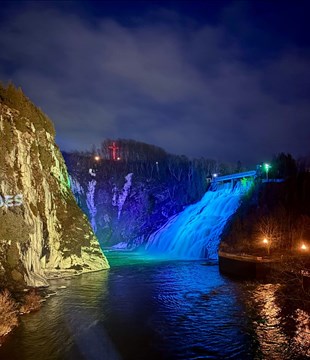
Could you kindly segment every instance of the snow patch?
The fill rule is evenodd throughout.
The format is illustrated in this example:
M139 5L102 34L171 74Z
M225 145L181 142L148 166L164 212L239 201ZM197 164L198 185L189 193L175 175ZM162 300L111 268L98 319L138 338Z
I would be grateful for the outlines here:
M97 183L96 180L93 180L88 183L88 187L86 195L86 203L89 211L91 223L91 225L94 231L98 230L97 229L95 218L97 211L97 209L95 205L95 198L94 198L96 183Z
M119 194L117 203L118 209L118 220L119 220L121 215L122 209L130 190L132 183L132 179L133 173L129 173L125 178L126 181L123 188L122 192Z
M94 177L96 176L95 170L90 168L89 170L89 174Z
M113 249L127 249L128 244L125 242L121 242L119 243L118 243L111 247Z
M84 194L84 190L83 188L78 181L78 180L71 176L69 176L71 187L71 189L75 196L76 195L80 195Z

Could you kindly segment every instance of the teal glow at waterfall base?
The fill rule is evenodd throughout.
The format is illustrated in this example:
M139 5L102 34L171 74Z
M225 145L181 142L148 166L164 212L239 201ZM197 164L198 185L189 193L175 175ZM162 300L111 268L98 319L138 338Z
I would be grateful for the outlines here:
M149 240L146 246L146 251L155 256L173 259L200 259L204 258L211 259L217 259L217 253L222 233L227 222L234 213L238 209L242 196L246 194L253 185L253 181L242 180L235 183L231 182L222 184L214 184L199 202L189 206L179 214L173 217L161 228L150 236Z
M167 257L160 258L149 252L133 250L134 251L124 251L110 250L104 249L104 253L108 260L111 267L112 268L123 266L146 265L151 264L153 267L154 263L159 263L162 261L170 261L171 259Z

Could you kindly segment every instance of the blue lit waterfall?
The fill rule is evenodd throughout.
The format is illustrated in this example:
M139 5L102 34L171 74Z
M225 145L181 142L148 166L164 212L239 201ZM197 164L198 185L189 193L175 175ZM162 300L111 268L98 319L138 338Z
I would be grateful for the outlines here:
M199 202L189 206L179 214L173 217L161 228L156 232L151 235L146 246L146 251L152 254L169 258L184 259L198 259L202 258L217 259L217 253L221 235L228 220L235 212L238 208L240 203L241 197L248 192L253 183L252 181L244 179L235 183L213 184L210 189Z

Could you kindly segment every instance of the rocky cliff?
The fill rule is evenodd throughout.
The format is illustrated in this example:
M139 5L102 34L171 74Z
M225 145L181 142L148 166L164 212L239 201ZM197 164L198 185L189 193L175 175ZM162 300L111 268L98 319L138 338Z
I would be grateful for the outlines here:
M48 284L47 280L51 277L59 276L64 271L74 274L82 272L101 270L109 267L96 238L86 217L77 205L71 192L68 174L61 154L54 141L54 131L50 120L19 91L10 86L6 89L0 85L0 142L1 146L0 161L0 286L43 286Z
M119 140L116 145L120 148L120 160L114 161L100 152L99 160L91 153L69 153L64 154L71 180L71 187L79 205L87 215L98 238L103 246L111 246L132 249L144 244L152 233L165 224L170 217L183 210L184 206L196 202L205 193L207 186L206 180L207 166L201 161L191 161L186 158L169 155L154 146L133 142L125 153L126 142Z

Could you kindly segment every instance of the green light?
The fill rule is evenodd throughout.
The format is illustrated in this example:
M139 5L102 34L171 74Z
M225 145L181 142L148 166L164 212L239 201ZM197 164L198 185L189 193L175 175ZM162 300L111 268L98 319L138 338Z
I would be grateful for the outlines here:
M271 167L271 165L267 163L264 163L264 167L266 172L266 178L268 182L268 174L269 170Z
M265 163L264 166L266 171L268 171L271 167L272 166L267 163Z

